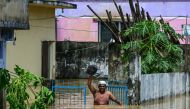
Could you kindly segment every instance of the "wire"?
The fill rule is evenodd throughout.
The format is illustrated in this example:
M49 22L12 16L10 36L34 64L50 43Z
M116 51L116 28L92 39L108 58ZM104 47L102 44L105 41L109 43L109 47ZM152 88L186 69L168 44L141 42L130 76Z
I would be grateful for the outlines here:
M81 49L69 50L68 49L63 51L66 51L64 53L67 52L78 51L86 49L94 48L98 46L92 46L91 47L81 48ZM58 53L62 53L64 52L56 52Z
M66 49L68 50L63 50L66 52L56 52L59 53L63 53L67 52L78 51L88 49L99 47L99 45L96 45L94 46L83 48L72 50ZM107 43L104 48L104 49L108 48L108 47L110 43Z
M91 32L99 32L97 31L92 31L86 30L72 29L60 28L56 28L59 29L67 30L74 31L78 31ZM54 30L54 27L43 26L39 26L29 25L32 27L43 28L47 28L52 29L53 28ZM174 30L177 31L184 31L182 30ZM186 29L186 30L190 30L190 29Z
M99 31L95 31L85 30L73 29L59 28L56 28L56 29L60 29L74 31L78 31L91 32L97 32ZM48 28L51 29L55 27L42 26L39 26L29 25L32 27L44 28Z
M70 31L98 32L98 31L90 31L90 30L80 30L80 29L55 28L57 29L69 30ZM190 18L190 17L187 16L177 16L177 17L167 20L166 22L169 22L174 20L180 17L188 19L187 18ZM53 28L54 29L55 27L48 27L48 26L34 26L34 25L30 25L31 27L37 27L37 28L49 28L49 29L52 29ZM45 19L52 19L52 18L56 18L56 17L38 18L38 19L30 19L30 20L45 20ZM60 15L61 17L70 18L65 16L66 16ZM81 18L81 17L85 17L85 16L75 17L75 18ZM183 31L183 30L175 30L175 31ZM160 16L157 16L156 18ZM188 28L187 30L189 30ZM86 16L87 17L87 16ZM89 16L88 16L89 17ZM73 18L72 18L73 19Z
M92 16L86 15L75 17L69 17L61 15L57 15L59 16L46 17L42 18L32 18L28 20L48 20L57 18L61 18L61 17L70 19L74 19L77 18L75 19L79 18L90 17L94 17Z
M89 15L85 15L74 17L68 17L63 15L59 15L55 17L60 18L62 17L70 19L74 19L77 18L75 19L79 18L90 17L92 18L94 16Z
M181 16L178 16L176 17L166 21L167 22L173 21L174 20L180 17Z

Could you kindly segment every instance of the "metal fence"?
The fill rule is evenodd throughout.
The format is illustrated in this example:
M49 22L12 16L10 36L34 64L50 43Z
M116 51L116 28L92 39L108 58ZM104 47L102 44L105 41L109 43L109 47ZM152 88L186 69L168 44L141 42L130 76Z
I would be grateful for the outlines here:
M52 109L56 109L56 107L59 108L63 109L69 107L71 108L72 105L73 108L85 108L86 104L88 105L89 101L87 103L87 96L88 98L90 93L88 89L85 85L86 83L83 79L82 81L76 80L51 80L50 82L49 80L49 85L51 85L51 87L48 87L54 92L55 92L56 97L55 102L52 106ZM112 92L112 93L118 100L122 102L122 104L127 105L128 103L128 99L127 95L128 91L128 87L126 86L113 85L109 84L107 88L108 91ZM116 104L112 101L109 103L112 105Z
M128 103L128 99L127 95L128 91L128 87L126 86L108 86L108 89L111 93L112 91L112 93L118 100L122 102L122 104L127 105ZM115 104L112 100L110 103L111 104Z
M71 107L84 108L86 105L86 86L52 86L52 90L55 94L55 101L53 105L51 106L55 108L56 107L60 107L58 108L63 107L61 108L66 107L64 108L68 107L73 106Z

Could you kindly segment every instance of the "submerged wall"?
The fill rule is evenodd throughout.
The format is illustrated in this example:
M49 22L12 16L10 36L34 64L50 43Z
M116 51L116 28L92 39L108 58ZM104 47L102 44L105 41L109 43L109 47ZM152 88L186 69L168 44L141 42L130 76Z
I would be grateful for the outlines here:
M174 96L180 94L184 94L182 93L189 92L190 90L190 75L187 73L161 73L157 74L145 74L141 76L141 102L154 99L166 97L165 96L171 97L169 96Z

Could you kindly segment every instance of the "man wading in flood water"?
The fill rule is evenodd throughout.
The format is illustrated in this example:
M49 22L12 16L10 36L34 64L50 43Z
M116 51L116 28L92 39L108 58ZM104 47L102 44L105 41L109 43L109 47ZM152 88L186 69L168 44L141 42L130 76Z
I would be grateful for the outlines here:
M93 95L94 101L94 105L107 105L109 104L109 100L111 100L118 104L118 105L122 105L121 102L118 101L113 95L110 91L106 91L107 85L105 81L99 81L98 86L99 90L95 89L95 88L92 84L92 82L93 76L89 76L88 81L87 83L88 87Z

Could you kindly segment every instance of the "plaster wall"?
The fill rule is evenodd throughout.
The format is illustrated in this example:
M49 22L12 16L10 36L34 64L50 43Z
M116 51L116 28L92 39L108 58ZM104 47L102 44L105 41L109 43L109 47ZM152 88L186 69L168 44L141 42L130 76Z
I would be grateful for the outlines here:
M71 41L88 42L98 42L98 22L94 20L92 19L94 18L62 18L58 17L57 20L57 41Z
M19 65L24 68L38 75L41 75L41 70L42 64L41 66L42 58L42 49L42 41L54 41L55 39L55 23L54 14L55 16L54 8L49 8L34 6L29 6L29 13L30 29L28 30L21 30L15 31L16 43L17 44L13 45L13 42L7 42L7 58L6 56L7 62L7 69L11 70L12 71L15 65ZM53 66L55 62L55 56L52 54L50 63L51 61L50 67L50 71L53 71ZM55 44L52 44L50 47L50 51L55 50Z

